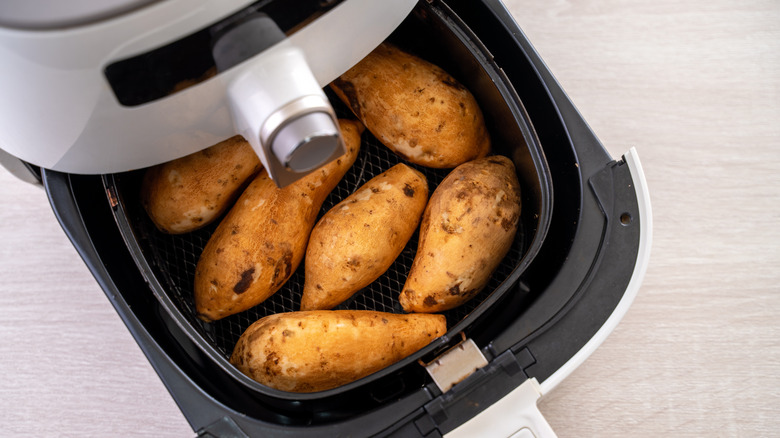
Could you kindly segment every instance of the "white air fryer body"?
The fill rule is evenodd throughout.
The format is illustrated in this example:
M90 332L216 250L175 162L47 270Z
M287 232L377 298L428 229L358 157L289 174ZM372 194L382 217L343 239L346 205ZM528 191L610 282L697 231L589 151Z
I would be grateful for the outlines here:
M237 134L243 135L252 145L275 180L284 185L342 153L329 142L328 118L335 119L321 88L362 59L397 27L417 2L412 0L346 0L260 53L184 90L140 105L128 106L120 103L105 76L105 68L112 63L143 54L197 32L248 6L252 0L166 0L153 2L143 1L139 6L111 14L99 11L85 23L76 25L52 20L41 26L0 22L0 126L0 148L16 157L43 168L79 174L113 173L146 167L190 154ZM319 114L317 120L287 130L314 130L299 141L283 140L273 147L272 140L286 124L312 112ZM304 145L318 135L325 140Z

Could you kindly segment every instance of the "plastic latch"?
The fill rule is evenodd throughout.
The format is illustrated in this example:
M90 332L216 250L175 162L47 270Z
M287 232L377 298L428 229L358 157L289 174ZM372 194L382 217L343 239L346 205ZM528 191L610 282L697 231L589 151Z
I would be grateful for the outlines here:
M443 394L453 386L484 366L488 365L488 362L473 340L464 336L464 339L459 343L439 356L435 359L427 364L423 364L427 371Z
M485 436L529 438L555 438L556 434L539 410L536 404L541 395L539 384L535 378L529 378L525 382L487 409L470 419L454 430L444 435L448 438L469 438L477 436Z

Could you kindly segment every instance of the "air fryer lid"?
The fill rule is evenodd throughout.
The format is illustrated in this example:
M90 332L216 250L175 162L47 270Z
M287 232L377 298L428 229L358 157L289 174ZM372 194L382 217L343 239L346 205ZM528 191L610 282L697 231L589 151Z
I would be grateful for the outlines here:
M523 194L522 214L516 238L511 249L483 291L464 306L445 312L449 330L447 334L411 356L372 375L335 389L311 394L287 393L261 385L241 373L227 361L238 338L249 325L265 315L298 310L303 282L303 265L298 269L280 291L255 308L211 323L205 323L196 317L192 295L194 272L199 255L217 224L186 235L167 235L159 232L145 215L138 198L141 171L109 175L102 178L109 194L117 197L119 203L113 210L123 236L136 262L165 311L209 359L248 390L281 401L298 402L325 398L355 390L373 381L419 372L418 360L431 357L461 339L460 332L468 332L474 323L489 316L491 310L508 294L521 293L515 284L540 248L548 226L551 206L550 177L541 149L528 117L513 88L482 44L446 5L421 2L410 16L389 39L393 43L441 66L473 92L484 113L493 142L493 153L509 156L516 166ZM365 309L402 313L397 298L413 260L417 244L416 232L402 253L388 271L372 284L338 307L346 309ZM366 131L359 155L353 167L327 199L320 214L325 212L368 180L402 160ZM426 175L432 192L449 171L412 166ZM347 107L328 94L339 117L353 118Z

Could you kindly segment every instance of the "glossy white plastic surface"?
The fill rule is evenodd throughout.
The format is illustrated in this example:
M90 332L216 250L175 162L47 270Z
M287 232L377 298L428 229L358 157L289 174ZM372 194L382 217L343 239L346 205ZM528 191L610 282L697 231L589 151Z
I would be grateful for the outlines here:
M112 19L80 27L46 31L0 28L0 96L0 148L17 157L45 168L74 173L111 173L140 168L170 160L202 149L238 133L226 96L229 85L270 51L273 47L213 78L154 102L132 107L123 106L118 103L103 74L103 69L110 63L160 47L214 23L247 5L252 0L167 0L158 2ZM416 4L414 0L347 0L279 43L300 49L317 82L323 87L368 54L396 28ZM270 89L280 87L279 83L263 84Z
M556 438L555 433L537 407L537 402L541 395L538 382L535 378L531 378L485 410L472 418L450 433L444 434L445 438L500 437L547 438Z

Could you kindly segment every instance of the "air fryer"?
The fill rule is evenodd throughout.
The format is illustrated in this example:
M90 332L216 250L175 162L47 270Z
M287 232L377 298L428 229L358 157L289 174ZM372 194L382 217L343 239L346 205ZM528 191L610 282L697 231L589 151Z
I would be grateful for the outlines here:
M463 306L446 312L448 332L418 352L382 370L341 387L314 393L290 393L263 386L240 373L227 360L238 337L251 323L268 314L297 310L303 278L302 266L277 294L257 307L217 322L206 323L196 318L191 294L195 263L216 224L186 235L161 234L151 223L139 203L139 183L143 169L100 174L80 174L26 164L41 179L58 220L198 436L555 436L536 408L537 399L554 388L597 347L621 319L639 289L649 255L651 228L649 199L641 167L634 149L615 160L607 153L499 0L421 0L387 40L444 68L473 92L483 110L493 142L493 152L509 157L515 163L522 188L522 215L516 240L483 292ZM416 250L416 234L390 269L381 278L338 308L403 312L396 299ZM323 213L372 177L403 161L366 131L356 163L323 205ZM337 117L355 117L325 87L324 92ZM427 175L432 190L449 171L415 167ZM255 8L275 2L257 2Z

